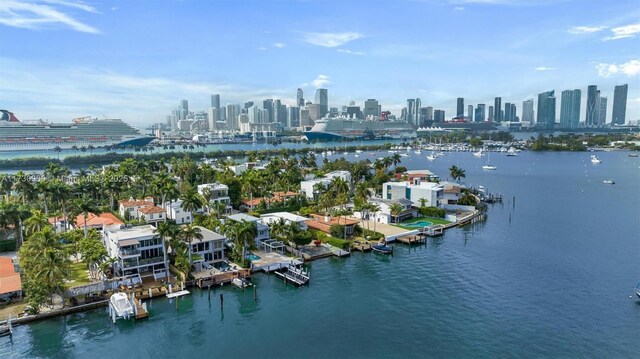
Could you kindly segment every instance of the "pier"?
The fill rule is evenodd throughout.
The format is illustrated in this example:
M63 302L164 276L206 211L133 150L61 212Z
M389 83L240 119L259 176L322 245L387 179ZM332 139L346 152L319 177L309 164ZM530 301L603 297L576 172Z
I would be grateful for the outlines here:
M413 244L425 244L426 242L426 237L424 234L420 233L419 234L399 237L396 238L396 241L406 244L412 245Z
M297 268L296 266L290 265L286 270L282 272L276 271L275 274L286 282L289 282L300 286L304 285L308 283L310 278L308 273L301 268Z
M352 249L363 252L370 251L372 248L371 244L364 242L354 242L352 246Z

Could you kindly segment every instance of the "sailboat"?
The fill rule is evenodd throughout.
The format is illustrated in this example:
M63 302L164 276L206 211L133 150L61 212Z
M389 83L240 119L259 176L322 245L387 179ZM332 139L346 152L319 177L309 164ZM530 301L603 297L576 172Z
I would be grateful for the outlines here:
M488 156L487 155L487 160L485 165L482 166L482 169L485 170L495 170L498 168L495 166L490 164L490 152Z

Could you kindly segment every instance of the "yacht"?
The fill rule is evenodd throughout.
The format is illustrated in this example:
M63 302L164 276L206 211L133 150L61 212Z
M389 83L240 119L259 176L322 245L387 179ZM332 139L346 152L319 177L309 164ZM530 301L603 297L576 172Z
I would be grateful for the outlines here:
M484 154L483 150L479 150L479 151L473 153L473 156L477 157L481 157L485 155Z
M482 167L483 170L496 170L497 168L496 166L488 164L484 165Z
M598 159L597 156L593 155L591 155L591 159L590 159L593 164L597 164L601 163L601 160Z
M606 179L608 180L603 180L603 183L606 184L611 184L611 185L615 184L615 181L611 179Z
M433 161L437 158L435 154L433 153L431 154L426 156L426 157L429 161Z

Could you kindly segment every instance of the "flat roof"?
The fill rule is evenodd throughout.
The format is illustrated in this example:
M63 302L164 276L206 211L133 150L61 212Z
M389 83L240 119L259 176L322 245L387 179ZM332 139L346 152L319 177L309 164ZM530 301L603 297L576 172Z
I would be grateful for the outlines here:
M155 226L149 225L143 225L129 228L117 229L111 229L107 228L105 232L108 232L110 237L117 241L121 241L124 240L157 235Z
M288 212L275 212L273 213L265 214L261 215L261 218L266 218L273 217L282 218L286 220L298 222L299 221L304 221L310 219L305 217L304 217Z
M236 214L230 215L226 218L236 221L240 222L244 220L248 222L254 222L259 220L261 219L244 213L238 213Z
M226 237L220 234L210 230L204 227L198 226L194 227L200 229L200 233L201 233L203 238L201 240L199 239L193 239L192 244L195 243L207 242L211 241L220 240L224 240L227 238Z

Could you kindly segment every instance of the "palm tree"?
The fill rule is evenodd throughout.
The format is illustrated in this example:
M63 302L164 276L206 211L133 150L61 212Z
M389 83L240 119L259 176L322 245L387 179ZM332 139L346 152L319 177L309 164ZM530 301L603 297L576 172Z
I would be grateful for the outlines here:
M195 189L189 189L181 198L182 202L181 207L184 211L189 212L194 212L199 209L202 208L203 204L200 196Z
M465 172L466 171L454 165L452 165L449 170L450 170L450 176L451 176L453 180L455 180L459 182L460 179L466 177Z
M402 205L396 202L393 202L389 207L391 215L395 217L395 223L398 223L398 216L403 210L404 209Z
M41 231L46 227L51 226L45 213L40 210L32 210L31 216L24 221L25 232L24 233L27 238L34 233Z
M188 250L189 262L190 266L193 264L192 259L192 241L197 239L198 240L202 240L203 236L200 229L192 224L186 224L182 229L179 236L182 240L188 244Z
M399 153L394 153L392 157L391 158L392 164L393 162L394 167L398 167L396 166L401 163L401 157Z
M9 229L13 224L14 229L18 229L15 226L18 221L19 214L17 205L13 203L2 201L4 202L0 202L0 229L2 229L4 234L2 239L7 239L9 233Z
M61 147L57 146L52 150L57 153L57 157L59 161L60 159L60 152L62 151Z
M101 213L100 209L97 207L92 199L86 196L81 197L81 198L74 201L74 207L83 214L84 224L84 238L87 238L88 232L87 221L88 213L91 212L97 215Z
M67 210L66 206L68 199L70 190L68 185L60 180L53 180L50 184L49 188L52 198L53 202L58 202L61 206L63 214L63 218L65 222L65 225L63 229L66 233L68 217L67 216Z
M419 201L421 207L426 207L426 205L428 202L429 201L425 198L421 198L417 201Z
M156 233L162 237L164 243L164 247L165 259L167 258L167 255L170 244L174 242L178 237L180 233L180 229L175 222L171 221L164 222L160 222L158 226L155 231ZM165 268L169 268L169 264L165 262Z
M26 199L32 200L35 194L35 187L33 183L26 174L20 171L16 175L16 181L13 185L13 189L20 194L22 200L22 204L26 206Z

